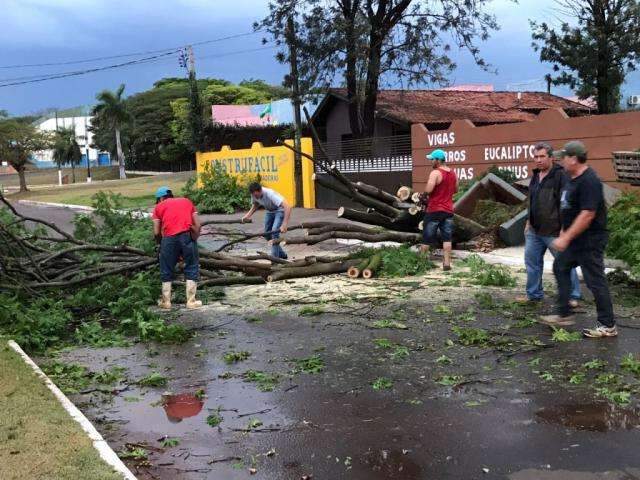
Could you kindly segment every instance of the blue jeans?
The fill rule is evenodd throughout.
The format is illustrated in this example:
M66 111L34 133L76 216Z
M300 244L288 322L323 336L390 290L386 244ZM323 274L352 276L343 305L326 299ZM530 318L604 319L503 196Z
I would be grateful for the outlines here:
M275 211L267 211L265 215L265 239L268 240L276 239L280 237L280 232L279 230L282 225L284 218L284 210L277 210ZM288 256L279 244L275 244L271 246L271 256L279 258L286 259Z
M547 248L556 259L558 253L549 247L556 237L539 235L533 232L531 228L525 233L525 262L527 273L526 293L530 300L539 300L543 298L543 287L542 280L544 265L544 256ZM575 299L581 299L581 294L580 285L576 270L573 268L570 274L571 283L570 294L570 298Z
M453 215L446 212L435 212L431 213L425 213L423 227L423 244L427 245L438 246L438 232L439 230L442 242L451 242L454 226Z
M198 281L199 273L199 257L197 243L192 240L190 232L185 232L176 235L162 238L160 248L160 254L159 258L161 278L161 282L169 282L173 280L175 267L180 257L184 259L184 272L186 280Z

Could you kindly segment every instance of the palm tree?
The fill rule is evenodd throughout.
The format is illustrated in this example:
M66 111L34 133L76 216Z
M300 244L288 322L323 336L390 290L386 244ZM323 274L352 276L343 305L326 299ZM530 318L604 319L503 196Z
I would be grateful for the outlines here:
M126 179L125 166L125 161L121 143L121 126L130 119L123 96L125 85L121 84L115 92L109 90L105 90L97 94L96 98L99 103L93 108L93 114L101 117L114 131L115 135L119 169L119 175L120 179Z
M69 128L62 128L56 131L55 134L53 146L53 157L60 171L63 164L71 164L72 172L72 182L76 183L75 172L75 166L80 163L82 156L79 144L77 143L74 126Z

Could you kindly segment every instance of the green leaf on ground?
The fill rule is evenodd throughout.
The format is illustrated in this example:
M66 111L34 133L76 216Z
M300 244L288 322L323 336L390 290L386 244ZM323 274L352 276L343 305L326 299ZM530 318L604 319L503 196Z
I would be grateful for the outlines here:
M552 340L556 342L570 342L579 341L583 338L581 332L570 332L562 328L558 328L552 327L553 329Z
M228 364L232 364L246 360L251 356L251 353L247 351L230 351L225 353L223 357L224 361Z
M393 383L390 379L383 377L379 377L372 382L371 385L374 390L381 390L388 389L392 388L393 384Z
M395 320L387 319L383 319L381 320L375 321L372 325L373 328L378 329L388 328L393 329L400 329L405 330L409 327L404 323Z

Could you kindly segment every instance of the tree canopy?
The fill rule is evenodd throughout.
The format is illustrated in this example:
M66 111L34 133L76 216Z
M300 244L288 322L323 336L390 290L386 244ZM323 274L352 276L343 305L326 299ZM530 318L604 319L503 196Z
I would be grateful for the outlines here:
M26 166L31 162L31 158L34 152L48 149L51 145L52 140L49 133L40 131L31 123L32 117L13 117L15 118L0 119L0 158L10 164L18 173L20 177L20 191L27 191L26 181L24 174Z
M178 78L172 77L162 79L154 83L151 89L127 97L124 101L130 118L121 125L121 139L129 167L144 169L167 169L169 164L188 166L193 164L193 140L189 116L189 99L193 93L188 78ZM270 85L261 80L250 79L236 84L220 79L205 78L196 80L197 88L202 101L203 116L206 130L211 132L211 104L243 104L264 103L286 97L288 92L287 88ZM92 130L94 134L94 145L115 155L116 151L114 136L107 123L99 116L94 119Z
M554 28L547 23L531 22L534 49L540 52L540 59L553 65L553 75L548 75L555 85L567 85L576 91L579 97L584 99L594 97L597 101L598 111L603 114L617 111L620 106L621 87L628 72L635 70L640 59L640 3L636 0L557 0L556 4L560 13L569 19L558 28Z
M297 50L299 78L302 94L316 87L329 87L341 76L347 91L351 132L356 137L371 137L374 132L377 95L381 82L407 85L430 84L444 84L455 65L448 53L452 46L468 50L481 68L487 68L476 44L477 40L485 40L497 25L494 17L483 10L489 0L273 0L269 2L270 14L254 27L266 30L283 48L293 44ZM289 50L285 48L276 55L280 62L289 62ZM293 32L289 27L289 18L293 18Z
M73 127L59 129L55 132L52 140L53 158L59 169L64 165L67 164L71 165L72 169L73 183L75 183L75 166L80 163L82 156L81 150L76 138L74 126Z

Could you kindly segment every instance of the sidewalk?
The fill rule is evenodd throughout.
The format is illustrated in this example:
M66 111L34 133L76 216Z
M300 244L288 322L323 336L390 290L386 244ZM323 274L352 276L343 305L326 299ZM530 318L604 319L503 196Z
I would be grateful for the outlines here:
M522 246L500 248L488 253L479 253L467 251L454 251L454 256L461 258L465 258L475 253L489 263L508 265L508 266L525 268L524 261L524 254L525 248L523 244ZM620 260L605 258L605 271L608 272L618 268L628 270L628 266ZM553 273L553 256L547 250L544 260L544 271L548 273ZM578 275L582 278L581 270L578 267Z

